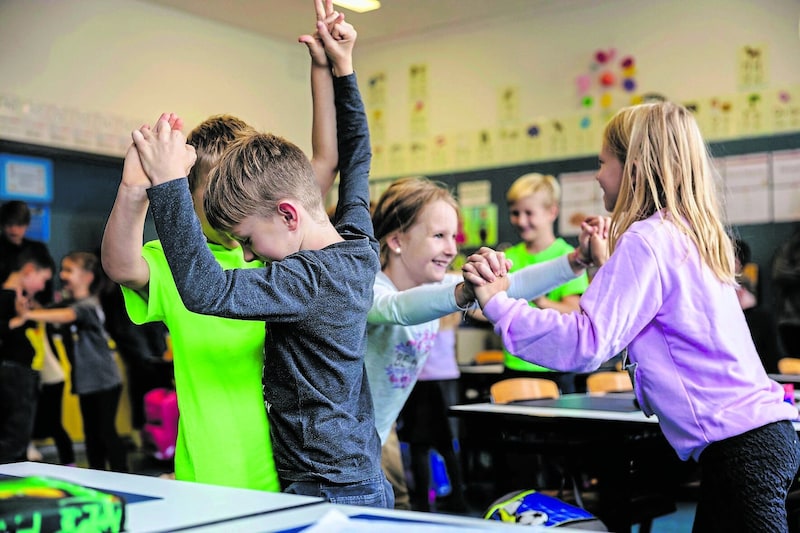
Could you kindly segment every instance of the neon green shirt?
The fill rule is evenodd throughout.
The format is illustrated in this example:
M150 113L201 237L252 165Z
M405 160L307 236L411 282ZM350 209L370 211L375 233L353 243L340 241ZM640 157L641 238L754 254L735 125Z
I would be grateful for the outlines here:
M127 311L135 323L163 321L169 330L173 348L175 382L180 414L175 457L175 479L242 488L279 491L280 487L274 464L267 416L262 393L263 350L265 335L265 322L237 320L195 314L185 308L176 288L160 242L152 241L144 245L142 253L150 268L149 298L145 299L135 291L123 288ZM261 267L259 262L245 263L240 249L228 250L219 245L209 244L209 248L224 269Z
M574 248L561 238L557 238L552 245L538 253L534 254L529 253L524 242L519 243L505 250L506 257L513 262L511 273L530 265L550 260L572 252ZM588 276L584 274L558 287L545 296L554 301L562 301L564 297L571 295L582 295L588 287ZM541 366L528 362L513 355L505 350L504 364L508 369L536 372L547 372L551 370ZM530 302L531 306L535 307L534 303Z

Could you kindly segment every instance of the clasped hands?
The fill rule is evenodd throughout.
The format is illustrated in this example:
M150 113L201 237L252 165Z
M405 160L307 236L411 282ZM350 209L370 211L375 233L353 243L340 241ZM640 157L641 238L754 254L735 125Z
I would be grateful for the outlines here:
M482 309L497 293L507 291L510 284L508 273L512 265L503 252L496 251L487 247L481 247L477 252L469 256L462 268L463 275L465 282L464 293L473 293ZM588 258L592 266L599 267L608 259L608 247L607 242L610 225L609 217L596 216L585 219L581 226L581 233L579 237L579 246L569 257L570 265L577 273L583 270L584 264Z

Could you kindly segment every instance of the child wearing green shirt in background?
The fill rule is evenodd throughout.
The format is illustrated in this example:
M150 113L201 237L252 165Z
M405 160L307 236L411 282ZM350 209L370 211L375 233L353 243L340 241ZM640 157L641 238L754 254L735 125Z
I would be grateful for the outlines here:
M521 238L521 242L505 250L506 257L512 261L511 272L517 271L530 265L547 261L572 252L575 248L564 240L555 236L554 224L558 214L560 195L560 187L554 176L531 173L519 177L511 186L507 192L510 222ZM576 278L531 301L532 306L543 308L551 308L566 313L578 310L580 295L588 288L588 276L584 273ZM554 372L544 367L522 360L506 350L504 360L507 377L529 376L535 372L536 377L543 377L557 382L562 393L575 392L574 374Z

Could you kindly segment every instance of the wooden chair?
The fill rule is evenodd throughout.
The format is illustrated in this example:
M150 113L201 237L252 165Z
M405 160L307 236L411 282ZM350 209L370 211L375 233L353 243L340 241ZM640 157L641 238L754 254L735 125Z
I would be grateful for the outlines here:
M800 358L788 357L783 357L778 362L778 367L779 373L784 374L800 374Z
M623 371L601 371L589 375L586 379L586 385L588 392L592 393L605 392L619 392L632 391L633 387L628 373Z
M503 404L521 400L529 400L547 398L558 398L560 394L557 384L555 382L541 378L511 378L500 381L492 385L490 389L492 403Z
M479 365L494 364L500 364L504 363L504 352L501 350L484 350L479 352L475 355L474 360L475 364Z

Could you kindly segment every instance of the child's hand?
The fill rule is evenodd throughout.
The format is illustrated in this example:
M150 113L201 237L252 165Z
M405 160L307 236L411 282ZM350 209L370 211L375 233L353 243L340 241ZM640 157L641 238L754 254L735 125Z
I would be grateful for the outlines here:
M186 138L180 130L183 124L181 119L173 113L163 113L152 130L146 125L132 132L133 141L136 146L143 169L152 184L156 185L186 176L196 160L196 154L194 148L186 143Z
M462 266L462 271L465 279L476 286L483 285L488 282L493 282L498 277L505 277L511 267L511 262L505 256L504 252L498 252L487 247L482 247L476 253L469 256L466 263Z
M589 258L592 264L599 267L607 261L608 257L608 236L611 222L609 217L601 216L593 216L584 220L581 225L581 233L579 237L579 253L582 258Z
M314 33L299 36L298 41L305 44L308 48L312 61L313 66L318 67L329 68L329 63L319 32L315 29ZM332 0L314 0L316 10L317 22L322 22L328 29L329 33L332 32L335 25L344 21L344 15L333 10Z
M127 151L124 160L121 183L127 187L136 188L148 188L151 184L142 166L136 146L132 142Z
M357 37L357 33L353 26L344 21L343 15L341 20L333 25L332 30L328 28L323 21L317 20L317 33L323 44L326 54L332 65L334 75L338 77L346 76L353 73L352 58L352 52Z
M475 286L474 289L475 295L482 309L497 293L508 291L510 283L507 275L502 277L497 277L495 281L479 286Z

